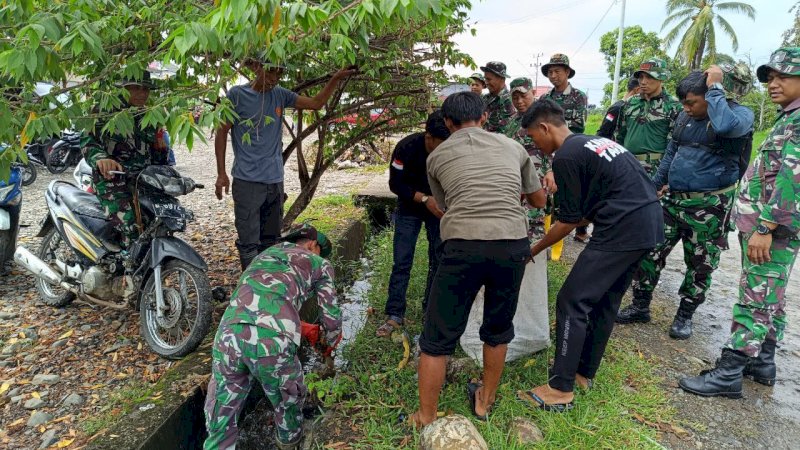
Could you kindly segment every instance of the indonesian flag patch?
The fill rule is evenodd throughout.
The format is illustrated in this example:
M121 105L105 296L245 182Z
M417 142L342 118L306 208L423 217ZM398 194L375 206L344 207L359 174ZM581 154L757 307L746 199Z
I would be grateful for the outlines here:
M616 117L612 114L606 114L608 115L604 118L609 121L613 121L615 118Z
M398 170L403 170L403 163L402 161L398 159L394 159L391 166Z

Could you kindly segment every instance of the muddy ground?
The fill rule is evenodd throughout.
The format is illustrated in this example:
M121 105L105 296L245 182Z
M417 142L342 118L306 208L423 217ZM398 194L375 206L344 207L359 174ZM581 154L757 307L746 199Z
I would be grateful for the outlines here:
M87 441L86 429L101 430L107 425L99 418L114 417L121 413L113 395L136 383L157 381L171 363L151 353L139 334L139 315L132 310L114 311L78 302L63 308L51 308L39 302L32 278L14 267L9 274L0 277L0 387L0 395L0 448L26 449L60 443L66 448L74 448ZM234 244L233 209L230 195L219 201L213 196L216 174L212 140L207 144L197 144L191 154L182 146L176 147L177 169L208 188L180 198L183 204L193 210L196 219L182 235L202 254L209 266L211 286L225 286L229 292L239 276L239 263ZM39 230L39 223L46 213L44 193L50 181L57 179L72 181L71 170L54 176L40 166L38 178L32 185L23 188L24 195L19 243L36 252L40 241L35 235ZM332 169L322 177L317 195L352 193L367 184L376 172ZM300 191L294 156L286 165L285 190L290 196ZM54 384L35 384L34 376L54 375L48 380ZM36 412L43 421L38 425L31 425L30 418ZM218 305L212 327L217 323L222 305ZM229 169L233 159L229 144L227 161Z
M673 434L664 434L662 443L667 447L677 449L709 448L713 449L744 448L796 449L800 447L800 409L797 405L800 398L800 313L800 271L796 266L787 292L789 324L784 340L777 353L778 379L775 387L767 387L746 379L744 385L745 398L738 400L700 397L685 393L676 384L680 377L697 375L701 369L711 368L729 334L732 306L737 299L741 251L736 234L732 233L729 238L731 248L722 254L720 268L713 274L713 282L706 301L694 315L694 334L689 341L677 341L669 338L668 331L679 302L677 293L685 272L682 249L679 244L669 257L654 296L652 322L648 324L620 325L615 328L614 336L637 342L639 350L647 357L657 362L656 370L664 379L664 387L674 408L679 425L689 430L693 435L681 439ZM566 257L575 258L583 245L568 239ZM629 299L624 299L623 306L629 304Z

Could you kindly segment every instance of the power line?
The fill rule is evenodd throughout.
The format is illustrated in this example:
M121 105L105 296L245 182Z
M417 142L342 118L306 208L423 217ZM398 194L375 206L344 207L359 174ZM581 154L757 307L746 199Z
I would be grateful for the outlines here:
M580 51L592 36L601 24L617 1L618 0L612 0L612 1L608 8L595 26L583 42L573 54L573 56L579 53Z

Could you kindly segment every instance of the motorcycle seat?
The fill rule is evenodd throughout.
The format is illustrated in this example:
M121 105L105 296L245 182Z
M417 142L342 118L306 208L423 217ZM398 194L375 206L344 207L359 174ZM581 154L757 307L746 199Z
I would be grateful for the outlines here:
M86 192L67 182L60 182L55 184L54 190L58 198L72 211L76 214L93 218L107 220L105 212L96 195Z

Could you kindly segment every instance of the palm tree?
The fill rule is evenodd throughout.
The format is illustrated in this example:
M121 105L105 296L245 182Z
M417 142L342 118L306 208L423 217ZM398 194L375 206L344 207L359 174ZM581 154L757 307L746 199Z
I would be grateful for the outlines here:
M689 68L693 70L700 68L704 55L707 51L713 61L716 57L716 34L715 25L731 38L733 50L738 51L738 39L731 24L719 13L728 12L733 12L745 14L751 19L755 19L755 8L745 2L709 0L667 0L666 5L668 16L662 25L662 32L671 22L678 22L667 34L664 39L665 46L670 47L683 31L676 53L676 58L689 63Z

